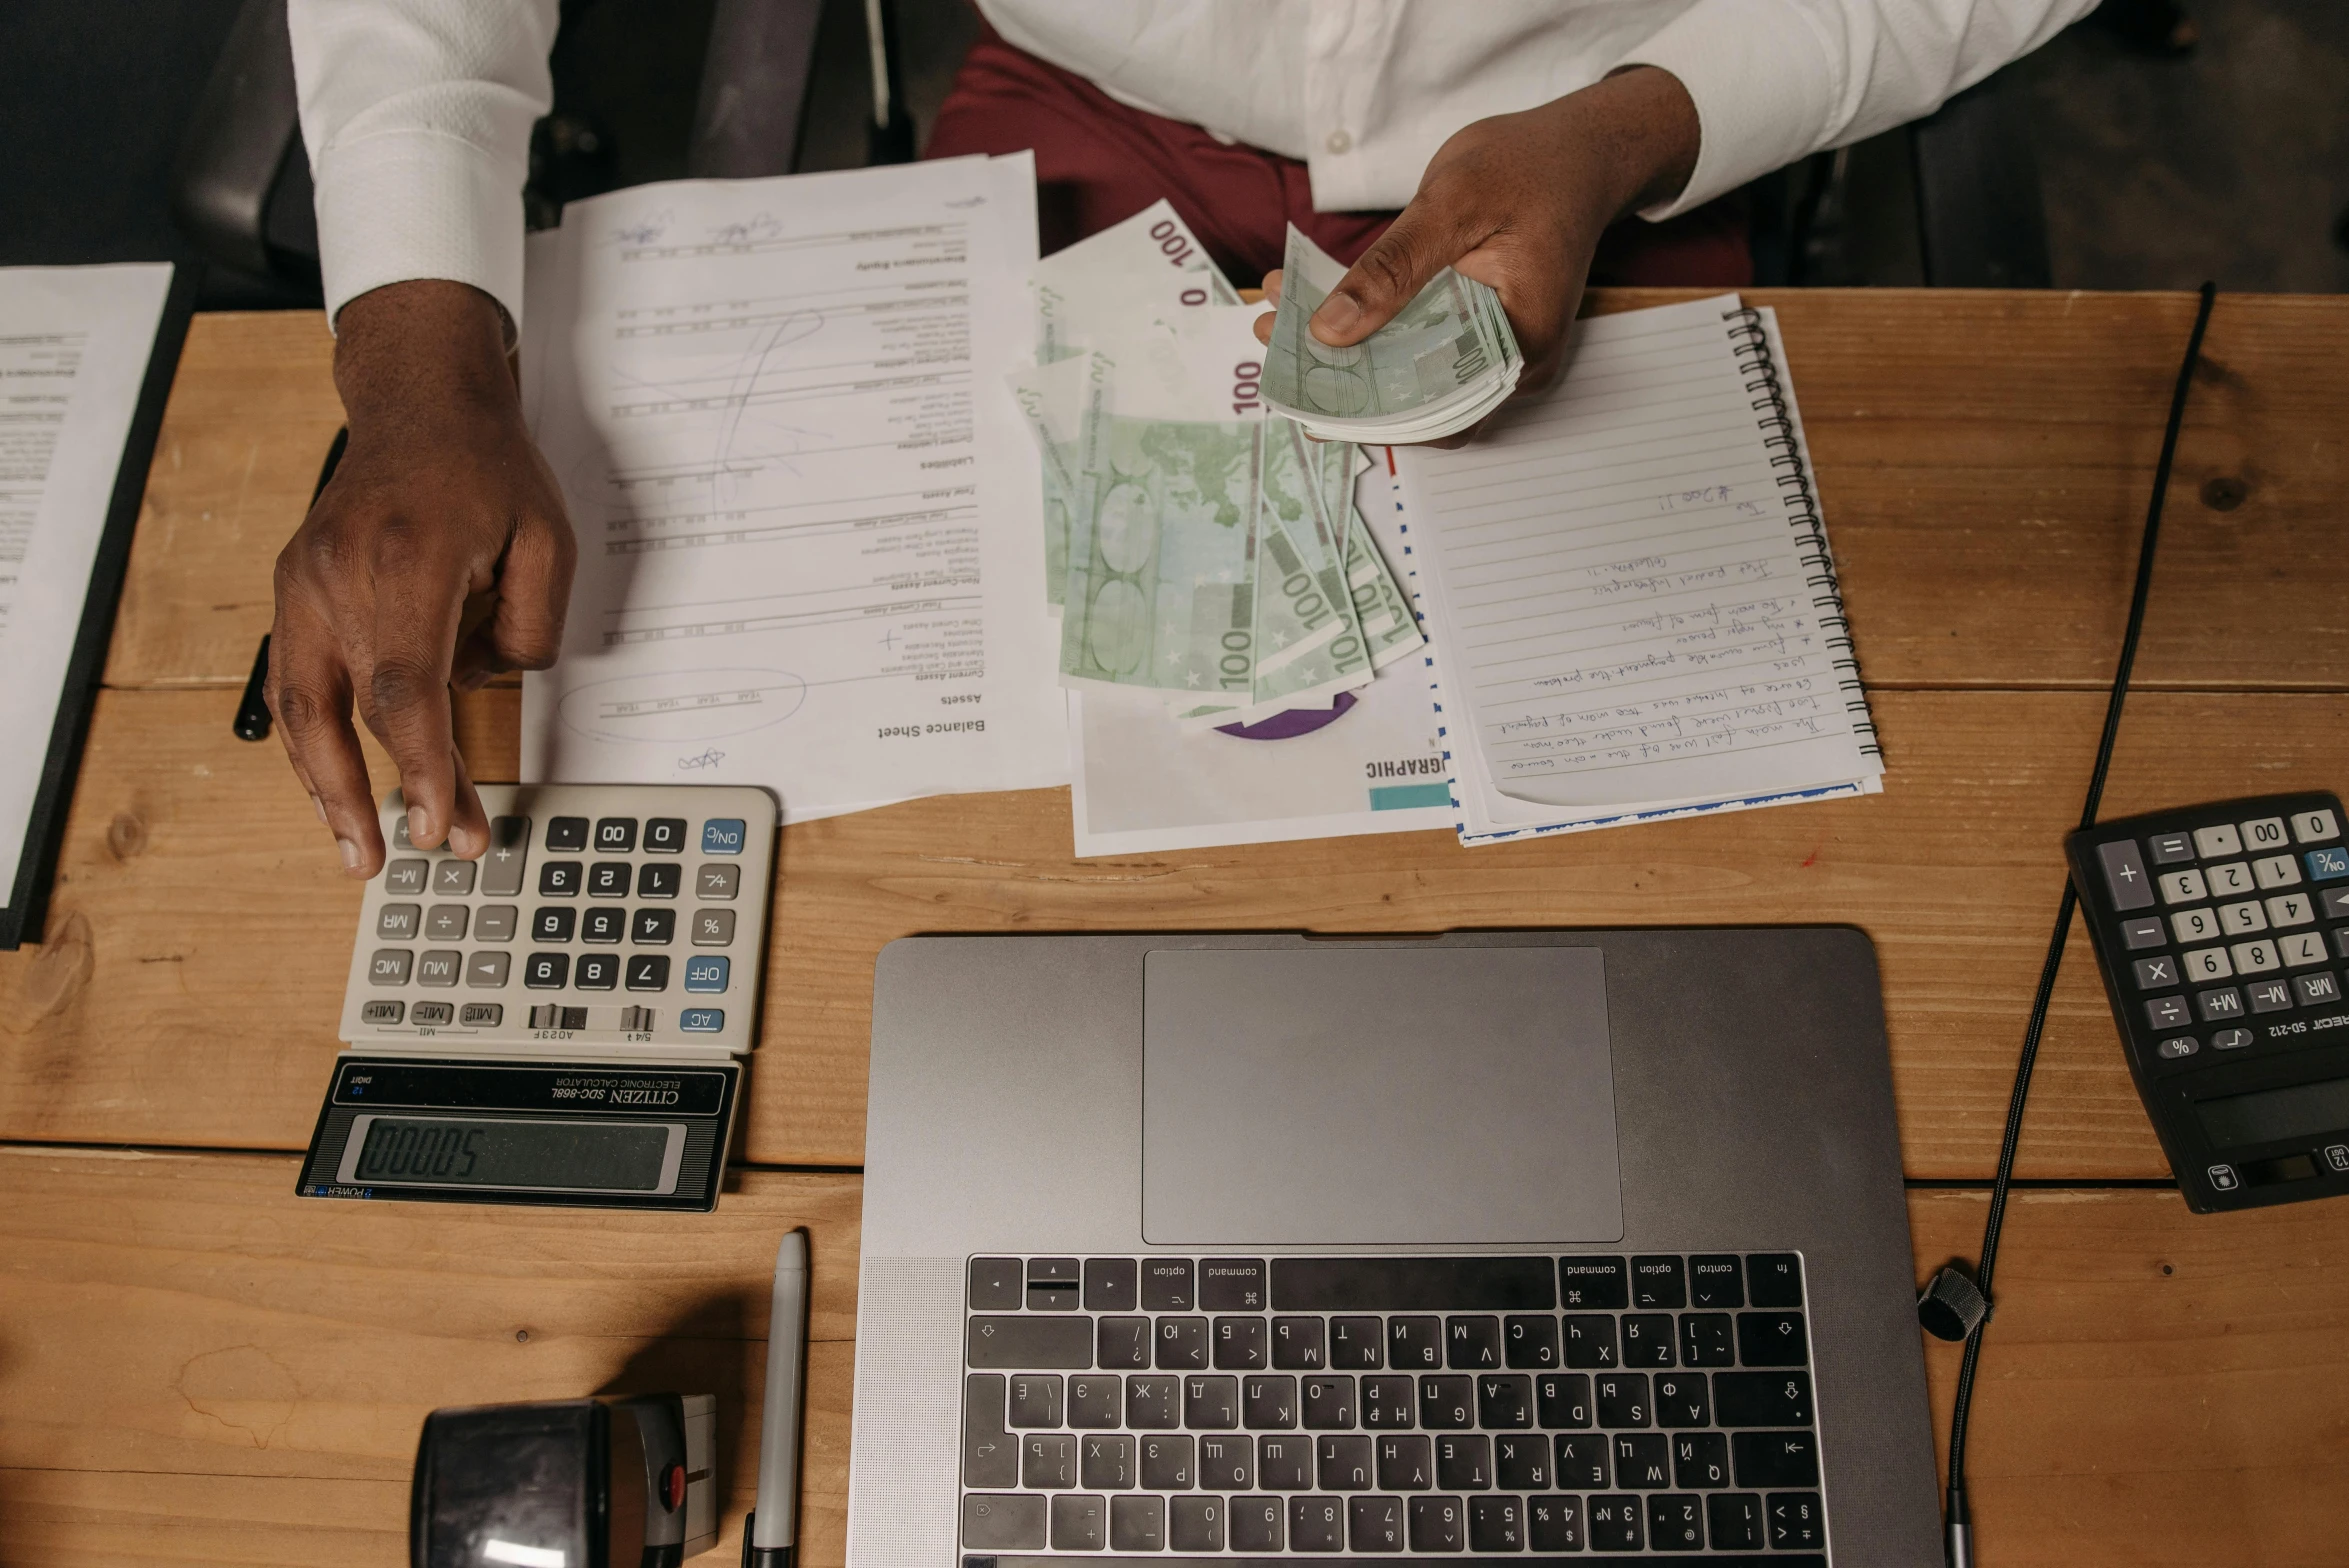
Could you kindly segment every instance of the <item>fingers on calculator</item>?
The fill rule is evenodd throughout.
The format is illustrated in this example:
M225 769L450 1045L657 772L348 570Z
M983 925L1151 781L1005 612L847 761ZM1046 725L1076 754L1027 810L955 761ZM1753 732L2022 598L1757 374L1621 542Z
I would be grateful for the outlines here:
M533 1047L554 1055L586 1046L689 1046L746 1052L754 1039L757 989L775 828L773 799L757 789L687 786L481 785L485 850L476 858L420 847L398 793L384 803L388 862L368 886L346 994L343 1037L354 1044L408 1042L424 1049Z

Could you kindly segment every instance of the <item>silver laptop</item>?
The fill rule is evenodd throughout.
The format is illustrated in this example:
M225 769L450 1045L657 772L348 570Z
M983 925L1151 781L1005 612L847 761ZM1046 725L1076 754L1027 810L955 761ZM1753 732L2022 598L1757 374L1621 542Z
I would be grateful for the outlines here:
M1940 1562L1935 1471L1877 969L1868 939L1846 928L1499 933L1356 942L1275 935L924 937L891 943L876 970L848 1539L849 1568L1040 1568L1051 1559L1519 1558L1931 1565Z

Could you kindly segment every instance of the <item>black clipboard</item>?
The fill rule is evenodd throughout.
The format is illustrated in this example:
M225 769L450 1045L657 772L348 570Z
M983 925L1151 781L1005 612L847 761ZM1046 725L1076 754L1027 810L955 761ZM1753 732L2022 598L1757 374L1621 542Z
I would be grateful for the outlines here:
M124 445L92 567L82 614L60 694L14 884L0 913L0 950L15 950L22 942L40 940L81 756L102 678L135 527L164 410L194 307L201 266L176 264Z

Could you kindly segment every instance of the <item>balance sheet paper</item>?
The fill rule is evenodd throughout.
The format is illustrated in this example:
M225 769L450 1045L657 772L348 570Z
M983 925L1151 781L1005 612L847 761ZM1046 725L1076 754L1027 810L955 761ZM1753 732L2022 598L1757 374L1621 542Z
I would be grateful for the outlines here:
M1052 786L1068 781L1064 706L1055 675L1058 634L1033 587L1043 574L1038 471L1003 376L1031 356L1025 276L1036 257L1033 163L1026 153L821 175L643 186L570 205L560 229L531 238L523 321L525 409L569 506L580 552L560 661L525 678L523 774L527 780L743 783L771 787L792 822L939 792Z

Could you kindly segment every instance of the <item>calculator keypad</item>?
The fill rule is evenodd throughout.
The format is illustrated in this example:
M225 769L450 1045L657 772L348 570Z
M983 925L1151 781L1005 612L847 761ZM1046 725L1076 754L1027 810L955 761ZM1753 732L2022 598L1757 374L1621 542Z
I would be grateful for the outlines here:
M2197 1209L2270 1200L2314 1174L2349 1175L2349 1145L2342 1160L2330 1160L2339 1133L2323 1133L2305 1154L2241 1166L2227 1163L2226 1147L2196 1148L2206 1134L2173 1121L2209 1095L2252 1091L2207 1087L2218 1080L2191 1078L2158 1094L2154 1085L2237 1061L2265 1064L2253 1085L2284 1082L2292 1054L2349 1046L2349 1012L2343 1009L2349 957L2349 852L2338 802L2301 795L2182 810L2089 829L2071 839L2072 866L2149 1108ZM2233 1144L2261 1155L2273 1144ZM2328 1074L2327 1058L2301 1071ZM2318 1182L2288 1195L2315 1195Z
M384 804L393 855L368 891L345 1009L345 1038L357 1042L448 1035L451 1048L486 1043L544 1045L552 1055L595 1041L748 1049L754 1030L755 977L774 827L772 802L763 793L731 787L549 786L481 786L492 820L490 848L478 862L414 848L397 794ZM480 997L507 991L531 995L509 1002ZM432 994L455 990L466 1000L441 1001Z

